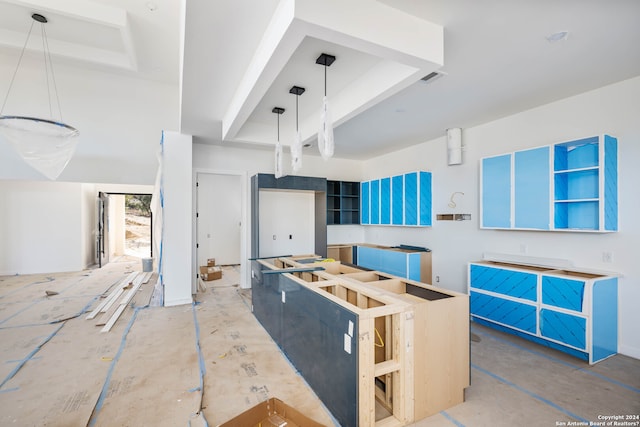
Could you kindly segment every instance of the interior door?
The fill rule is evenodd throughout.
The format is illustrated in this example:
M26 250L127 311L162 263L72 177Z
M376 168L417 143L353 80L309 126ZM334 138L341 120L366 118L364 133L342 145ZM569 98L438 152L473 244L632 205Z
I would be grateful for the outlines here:
M218 265L240 265L241 257L242 197L242 183L240 175L236 175L205 173L198 173L197 178L197 253L198 265L206 265L207 258L215 258Z
M99 192L97 202L97 240L96 242L97 248L96 252L98 265L101 267L109 262L110 257L109 238L109 196L107 193Z

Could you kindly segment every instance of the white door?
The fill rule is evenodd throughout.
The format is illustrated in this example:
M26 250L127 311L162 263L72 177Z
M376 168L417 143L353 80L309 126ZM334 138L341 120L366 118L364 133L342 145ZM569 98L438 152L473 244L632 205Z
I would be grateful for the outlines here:
M214 174L208 173L197 173L197 242L198 266L205 265L208 258L215 258L217 265L233 265L240 264L241 254L241 238L242 216L241 208L242 192L241 176L237 175Z

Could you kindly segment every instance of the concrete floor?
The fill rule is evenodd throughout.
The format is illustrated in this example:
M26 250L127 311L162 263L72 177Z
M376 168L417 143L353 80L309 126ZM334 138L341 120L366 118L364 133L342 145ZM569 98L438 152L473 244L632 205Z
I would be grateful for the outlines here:
M238 288L238 271L231 267L225 268L222 279L206 283L207 291L197 294L197 304L168 308L148 307L153 285L144 285L110 333L103 333L83 314L96 306L102 296L131 271L140 270L140 260L123 258L100 269L73 273L0 277L0 426L133 426L218 425L269 397L278 397L324 425L334 425L334 420L250 313L249 293ZM606 425L640 426L640 361L618 355L592 366L564 354L472 323L471 364L471 386L466 391L466 402L418 422L413 426L515 426ZM59 292L47 298L45 290ZM611 416L622 416L615 425Z

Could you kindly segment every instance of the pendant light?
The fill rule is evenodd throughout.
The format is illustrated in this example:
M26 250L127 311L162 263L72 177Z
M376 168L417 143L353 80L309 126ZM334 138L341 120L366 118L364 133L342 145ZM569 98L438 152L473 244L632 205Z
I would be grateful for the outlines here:
M28 164L51 180L56 180L70 160L75 150L79 133L77 129L62 122L62 116L58 94L45 26L48 21L46 17L40 14L35 13L31 15L33 20L19 58L16 68L10 81L8 90L0 110L0 132ZM41 118L18 115L4 115L4 109L6 105L34 26L36 22L40 24L41 31L50 118ZM59 119L54 119L52 104L52 91L55 98Z
M302 152L303 150L301 136L299 128L299 97L305 92L304 88L298 86L294 86L288 91L292 94L296 95L296 130L294 140L290 147L291 153L291 163L293 172L296 172L301 169L302 165Z
M283 151L282 146L280 142L280 138L279 125L280 116L284 113L285 109L280 107L274 107L271 112L277 114L277 142L275 148L275 177L278 178L282 177L284 175L283 170Z
M327 160L333 156L334 152L333 123L331 118L327 96L327 68L335 61L336 57L325 53L323 53L317 58L316 63L324 66L324 95L321 110L320 125L318 135L318 145L320 153L323 159Z

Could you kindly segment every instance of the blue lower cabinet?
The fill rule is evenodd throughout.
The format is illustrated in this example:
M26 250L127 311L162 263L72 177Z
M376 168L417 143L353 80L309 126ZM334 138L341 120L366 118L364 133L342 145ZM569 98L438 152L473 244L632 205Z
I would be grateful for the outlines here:
M560 270L499 262L482 261L469 264L468 281L470 296L470 312L472 319L502 331L510 332L532 341L564 352L593 364L617 353L618 319L617 277L578 271Z
M430 264L430 252L407 250L400 250L396 248L384 247L356 246L356 264L362 267L425 283L431 283L430 270L430 266L425 272L424 264Z
M549 338L580 349L586 349L586 318L569 314L557 312L553 310L546 309L542 309L540 313L540 332L543 337Z

